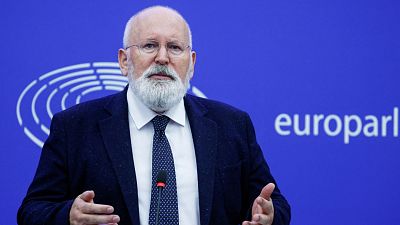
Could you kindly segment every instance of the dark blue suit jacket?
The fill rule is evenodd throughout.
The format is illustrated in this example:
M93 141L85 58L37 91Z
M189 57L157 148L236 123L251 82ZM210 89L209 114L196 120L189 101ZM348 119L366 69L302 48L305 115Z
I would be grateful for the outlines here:
M120 224L139 224L138 200L136 178L131 147L128 117L128 108L125 88L124 92L78 105L55 115L52 122L50 135L44 145L38 167L34 179L18 212L18 223L28 225L51 224L61 225L69 224L69 212L74 198L86 190L95 190L95 203L112 205L121 219ZM197 165L199 192L200 216L201 225L216 224L238 224L249 217L252 204L264 185L270 182L275 183L256 140L253 126L247 114L228 105L187 95L184 100L193 136ZM274 224L290 224L290 207L277 187L272 195L275 211Z

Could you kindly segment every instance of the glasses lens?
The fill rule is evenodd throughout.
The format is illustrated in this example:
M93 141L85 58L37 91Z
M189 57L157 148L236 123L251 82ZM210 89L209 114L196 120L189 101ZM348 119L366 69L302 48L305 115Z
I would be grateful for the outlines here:
M142 43L139 47L142 52L150 54L155 52L158 51L159 47L159 44L157 42L150 41Z
M160 45L158 42L154 41L146 41L137 46L141 52L145 54L153 54L159 51L160 47ZM169 42L168 44L167 42L166 49L167 51L170 56L180 56L184 52L187 47L183 44L179 42Z
M172 55L176 55L177 56L182 54L184 50L184 45L180 43L168 43L167 48L168 48L168 52L172 54Z

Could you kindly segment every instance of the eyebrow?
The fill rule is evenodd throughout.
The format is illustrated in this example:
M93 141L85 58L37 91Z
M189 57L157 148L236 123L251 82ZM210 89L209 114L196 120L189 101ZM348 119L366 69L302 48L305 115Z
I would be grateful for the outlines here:
M169 40L165 43L184 43L186 42L175 38L171 40ZM148 39L145 39L142 41L139 42L148 41L161 42L154 38L146 38Z

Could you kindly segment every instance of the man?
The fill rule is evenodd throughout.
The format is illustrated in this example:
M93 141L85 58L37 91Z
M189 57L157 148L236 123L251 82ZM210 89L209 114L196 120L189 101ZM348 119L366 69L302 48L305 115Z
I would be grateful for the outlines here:
M129 86L121 93L75 106L54 116L49 137L44 146L36 174L18 213L18 224L155 224L157 220L161 224L290 224L290 207L278 189L256 141L253 126L247 114L230 106L213 101L199 98L185 94L194 71L196 54L192 49L191 30L181 15L174 10L166 7L156 6L142 10L128 21L124 35L124 49L120 49L118 57L121 71L129 80ZM155 184L159 171L165 171L167 179L157 214L158 190Z

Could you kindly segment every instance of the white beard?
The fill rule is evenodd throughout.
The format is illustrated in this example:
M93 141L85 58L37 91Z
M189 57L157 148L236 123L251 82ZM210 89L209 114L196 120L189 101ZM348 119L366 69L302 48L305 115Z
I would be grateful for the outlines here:
M132 90L137 97L147 106L154 111L159 113L167 111L180 102L185 95L187 90L189 86L189 81L191 76L190 72L190 64L184 83L182 81L176 72L176 71L166 66L159 65L151 66L140 76L135 81L134 76L134 68L132 64L128 60L128 75L129 85ZM161 73L171 76L172 80L158 80L149 78L152 74L156 74Z

